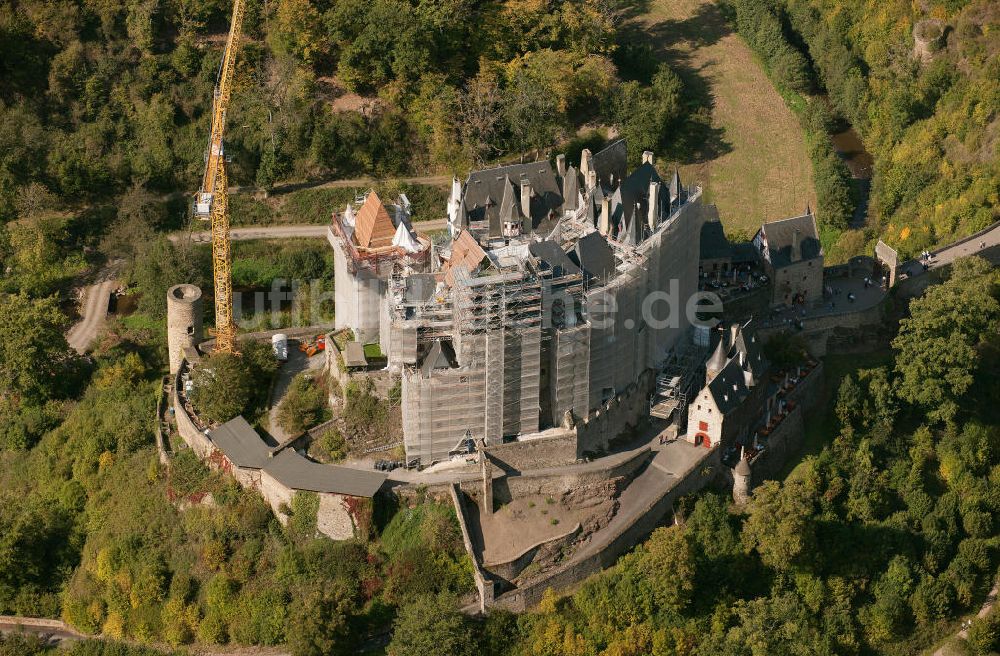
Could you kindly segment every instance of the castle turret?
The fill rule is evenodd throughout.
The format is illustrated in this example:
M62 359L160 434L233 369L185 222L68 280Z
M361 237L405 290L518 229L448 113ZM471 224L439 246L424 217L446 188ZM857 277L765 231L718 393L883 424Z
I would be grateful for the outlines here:
M741 454L739 461L733 471L734 478L733 489L733 498L735 503L740 504L744 504L749 499L750 493L750 485L751 469L749 463Z
M202 305L202 292L199 287L189 284L181 284L171 287L167 292L167 336L170 374L175 374L179 368L184 356L184 348L196 346L202 339L203 312Z
M706 364L706 385L710 383L722 370L727 365L727 356L728 348L727 344L726 333L723 333L719 342L714 352Z

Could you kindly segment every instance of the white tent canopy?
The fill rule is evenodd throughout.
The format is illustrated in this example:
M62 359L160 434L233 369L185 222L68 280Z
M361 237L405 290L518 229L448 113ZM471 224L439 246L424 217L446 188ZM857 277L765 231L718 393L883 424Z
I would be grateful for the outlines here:
M405 223L401 222L398 226L392 242L393 246L399 247L409 253L416 253L421 250L421 246L419 242L410 231L407 227Z

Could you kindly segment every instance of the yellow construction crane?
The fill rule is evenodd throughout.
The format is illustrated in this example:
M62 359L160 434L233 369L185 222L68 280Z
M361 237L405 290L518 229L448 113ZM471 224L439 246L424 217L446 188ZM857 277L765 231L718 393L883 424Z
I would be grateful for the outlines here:
M234 352L236 344L236 329L233 322L232 301L231 256L228 205L228 186L223 137L240 39L245 8L245 0L234 0L231 26L214 95L211 134L206 161L206 167L201 188L195 197L194 214L199 220L211 220L213 270L215 305L215 352Z

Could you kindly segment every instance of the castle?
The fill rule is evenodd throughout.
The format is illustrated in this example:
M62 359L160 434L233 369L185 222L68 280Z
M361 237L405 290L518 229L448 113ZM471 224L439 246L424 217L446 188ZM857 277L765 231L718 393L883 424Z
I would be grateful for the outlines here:
M548 161L510 165L471 173L464 183L454 180L448 204L448 241L439 247L413 230L403 203L391 213L373 193L358 207L334 214L328 236L335 253L337 328L351 328L360 341L376 342L401 377L405 448L408 462L426 465L472 449L475 444L493 445L531 438L548 429L572 430L609 411L611 405L648 394L647 373L658 369L689 333L697 289L701 210L699 188L684 188L676 171L667 182L655 168L651 151L643 154L641 165L628 173L624 140L593 154L584 149L578 170L557 156L555 170ZM577 450L601 450L607 444L588 443ZM638 423L640 412L630 412L623 423Z

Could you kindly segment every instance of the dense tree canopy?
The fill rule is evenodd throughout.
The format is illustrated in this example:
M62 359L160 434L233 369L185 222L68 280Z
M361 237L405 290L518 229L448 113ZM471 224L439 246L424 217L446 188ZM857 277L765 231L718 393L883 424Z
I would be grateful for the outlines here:
M955 263L950 279L943 284L929 288L924 296L911 302L911 317L902 320L899 335L892 344L900 351L896 368L902 376L899 392L904 399L927 407L930 417L951 420L957 411L958 401L974 383L984 351L990 341L996 349L1000 325L1000 276L988 262L980 258L967 258Z

